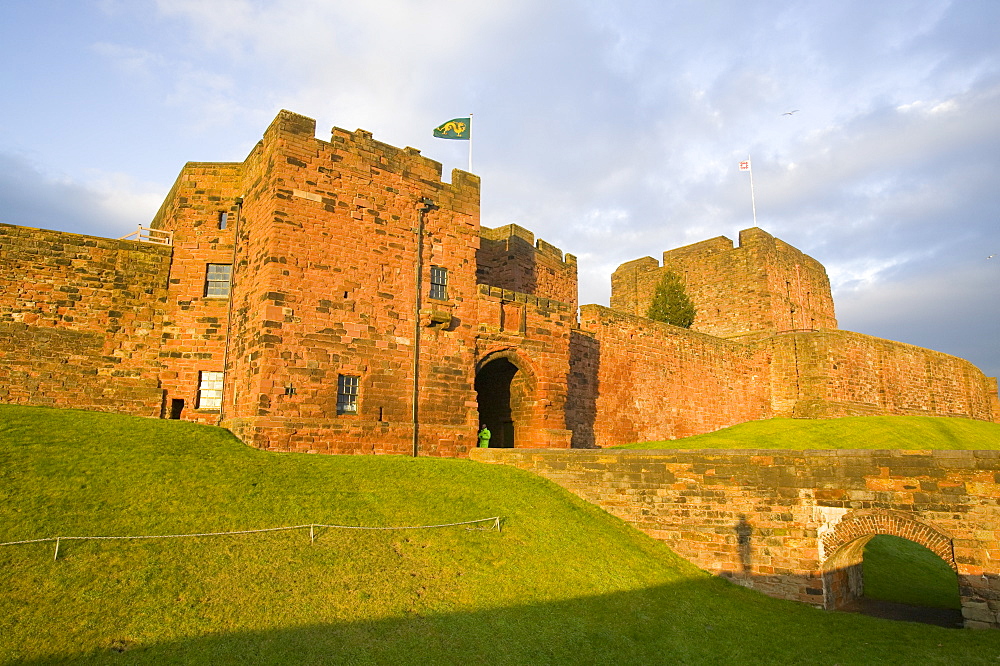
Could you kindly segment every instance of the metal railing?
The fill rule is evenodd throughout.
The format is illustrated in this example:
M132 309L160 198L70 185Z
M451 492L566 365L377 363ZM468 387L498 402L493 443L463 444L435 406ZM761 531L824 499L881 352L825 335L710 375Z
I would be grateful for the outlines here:
M120 240L132 240L161 245L172 246L173 231L168 231L149 228L140 224L135 232L120 238Z

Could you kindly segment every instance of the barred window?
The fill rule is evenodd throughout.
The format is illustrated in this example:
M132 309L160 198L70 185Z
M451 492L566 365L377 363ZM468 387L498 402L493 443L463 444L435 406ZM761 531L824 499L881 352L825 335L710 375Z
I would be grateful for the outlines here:
M230 294L231 264L207 264L204 296L216 298L228 298Z
M446 268L435 266L431 266L431 275L430 298L445 300L447 299L447 281L448 273Z
M359 377L351 375L338 375L338 385L337 414L356 414L359 388Z
M208 371L201 371L199 374L199 384L197 396L197 409L221 409L224 372Z

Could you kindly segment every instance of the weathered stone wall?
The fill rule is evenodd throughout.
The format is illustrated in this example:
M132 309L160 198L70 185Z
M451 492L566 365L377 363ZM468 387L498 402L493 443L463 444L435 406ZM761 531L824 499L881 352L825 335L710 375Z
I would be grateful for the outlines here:
M645 316L663 272L670 270L682 277L686 291L698 312L691 329L721 337L731 337L750 333L837 328L829 280L822 265L814 259L758 228L740 231L738 248L728 238L720 237L664 252L662 267L650 256L622 264L612 276L611 308L639 316Z
M776 416L819 418L881 414L954 416L993 421L1000 419L1000 412L996 408L996 380L987 377L970 362L943 353L847 331L825 330L811 333L793 333L776 336L750 344L751 348L768 350L771 357L772 412Z
M1000 451L804 451L758 450L565 451L476 449L471 455L474 460L512 465L546 477L669 545L675 552L707 570L773 596L834 609L858 594L862 548L871 536L881 533L909 538L931 549L958 572L966 626L1000 628Z
M742 422L771 417L769 349L753 347L593 305L585 305L580 308L580 328L583 334L573 348L583 353L573 353L573 409L570 415L570 427L576 433L575 446L610 446L640 441L671 439L712 431ZM596 369L596 376L578 382Z
M170 249L131 241L122 241L0 224L0 401L13 404L42 405L110 411L160 417L163 392L158 384L160 336L163 324Z
M607 447L636 442L673 439L712 431L747 421L776 417L824 418L885 414L963 417L989 421L1000 420L995 383L969 362L942 353L846 331L830 330L781 334L742 341L720 338L591 305L580 307L580 328L571 346L567 424L574 433L575 448Z
M478 246L478 178L456 170L451 184L442 183L440 165L419 155L415 149L399 149L374 141L368 132L334 129L330 142L315 139L315 121L283 111L264 135L264 140L247 161L234 297L234 316L227 384L233 403L227 401L223 421L257 445L289 450L410 452L412 448L412 371L415 352L418 244L422 262L420 324L420 446L423 453L454 455L475 444L474 344L477 297L475 252ZM338 378L342 374L360 377L358 413L337 415ZM448 269L447 299L430 299L427 290L432 265ZM425 213L417 213L427 199L435 206ZM423 214L423 239L417 236Z

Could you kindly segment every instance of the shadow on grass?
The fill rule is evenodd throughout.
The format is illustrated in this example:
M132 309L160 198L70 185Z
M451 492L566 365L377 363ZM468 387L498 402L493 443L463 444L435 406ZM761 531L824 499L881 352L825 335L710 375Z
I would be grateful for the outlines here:
M127 635L107 634L102 650L86 654L62 654L18 663L53 664L73 659L76 663L293 664L434 664L639 664L662 663L712 664L869 663L995 663L1000 654L1000 632L951 631L923 625L892 622L843 613L829 613L790 602L776 601L712 577L628 592L473 612L427 612L413 608L403 617L224 633L147 644ZM272 620L277 625L283 621L278 610Z

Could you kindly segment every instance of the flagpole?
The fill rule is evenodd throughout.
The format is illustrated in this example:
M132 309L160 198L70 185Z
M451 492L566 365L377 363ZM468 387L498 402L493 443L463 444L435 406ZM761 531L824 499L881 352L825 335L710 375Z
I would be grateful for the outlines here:
M468 170L471 174L473 169L473 165L472 154L473 156L472 144L473 140L472 125L473 114L471 112L469 115L469 168Z
M750 175L751 197L753 216L754 227L758 226L757 225L755 202L753 181L752 168L752 162L749 153L748 155L748 163Z

